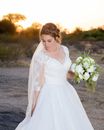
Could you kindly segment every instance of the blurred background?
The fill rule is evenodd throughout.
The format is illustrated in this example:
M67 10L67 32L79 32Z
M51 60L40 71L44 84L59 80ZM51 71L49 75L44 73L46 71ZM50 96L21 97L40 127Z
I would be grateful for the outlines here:
M62 37L62 44L67 46L69 49L71 59L73 63L78 56L85 51L88 52L90 51L90 56L94 58L97 63L102 67L102 71L98 80L96 91L95 93L88 92L83 84L77 85L72 81L68 81L73 84L78 93L91 121L93 126L94 126L95 130L104 130L104 70L103 72L104 64L104 7L103 9L104 4L104 0L76 0L78 1L72 0L60 0L62 1L56 0L51 1L45 0L41 1L41 0L35 1L37 0L26 0L28 1L22 0L21 1L15 0L0 0L0 130L14 130L18 124L24 117L27 104L27 96L28 74L30 62L33 54L39 42L39 31L43 25L47 22L54 22L58 26L61 31Z

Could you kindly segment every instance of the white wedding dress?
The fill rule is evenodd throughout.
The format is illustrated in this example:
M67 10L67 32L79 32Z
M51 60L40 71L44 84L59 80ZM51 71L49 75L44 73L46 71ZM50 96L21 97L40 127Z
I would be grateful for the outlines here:
M38 99L37 104L32 116L24 125L19 125L22 123L20 123L16 129L17 130L94 130L83 107L79 97L76 91L72 85L68 82L66 77L67 73L70 68L71 64L71 61L69 55L69 51L67 47L63 45L61 45L64 50L65 54L66 55L63 63L62 63L56 59L51 57L43 52L41 52L39 57L38 58L42 56L43 61L45 61L45 70L44 74L45 78L45 81L41 89Z

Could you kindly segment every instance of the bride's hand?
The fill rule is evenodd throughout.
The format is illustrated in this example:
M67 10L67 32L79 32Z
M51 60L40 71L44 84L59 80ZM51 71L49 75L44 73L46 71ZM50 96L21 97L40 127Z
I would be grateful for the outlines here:
M74 79L75 73L71 71L68 71L67 75L67 79Z
M32 109L31 116L32 116L36 106L36 103Z
M40 93L40 91L35 91L35 94L33 98L32 110L31 115L32 115L35 109L37 103L38 97Z

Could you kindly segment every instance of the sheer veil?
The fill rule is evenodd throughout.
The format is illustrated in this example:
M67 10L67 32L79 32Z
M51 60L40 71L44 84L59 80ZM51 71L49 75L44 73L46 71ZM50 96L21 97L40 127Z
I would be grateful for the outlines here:
M40 67L38 63L37 65L37 57L40 53L41 51L44 47L42 43L43 42L40 42L37 47L32 57L32 59L30 65L29 71L28 86L28 103L26 112L24 120L20 123L19 124L17 128L14 130L21 130L24 125L30 120L31 116L32 105L33 99L34 90L37 90L37 86L39 86L36 79L37 79L37 73L38 75L37 71L38 72L40 68L38 67ZM41 61L40 58L39 60Z
M26 112L26 117L31 116L31 111L32 107L31 109L32 105L32 94L35 89L36 89L37 85L34 84L37 83L33 81L33 77L35 77L37 72L33 73L34 72L35 60L36 56L39 55L39 54L43 48L43 46L42 42L40 42L37 47L33 55L30 66L29 73L28 86L28 104Z

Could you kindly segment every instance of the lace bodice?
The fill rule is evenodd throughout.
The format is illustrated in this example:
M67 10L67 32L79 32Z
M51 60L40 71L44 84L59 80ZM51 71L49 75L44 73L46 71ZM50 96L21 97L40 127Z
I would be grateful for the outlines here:
M60 45L63 47L65 54L64 62L62 63L56 59L51 57L46 54L43 53L45 52L42 52L45 58L45 72L44 70L45 82L48 83L58 83L62 81L63 83L63 80L66 80L67 73L70 68L71 64L71 61L69 55L69 51L67 47L63 45Z

